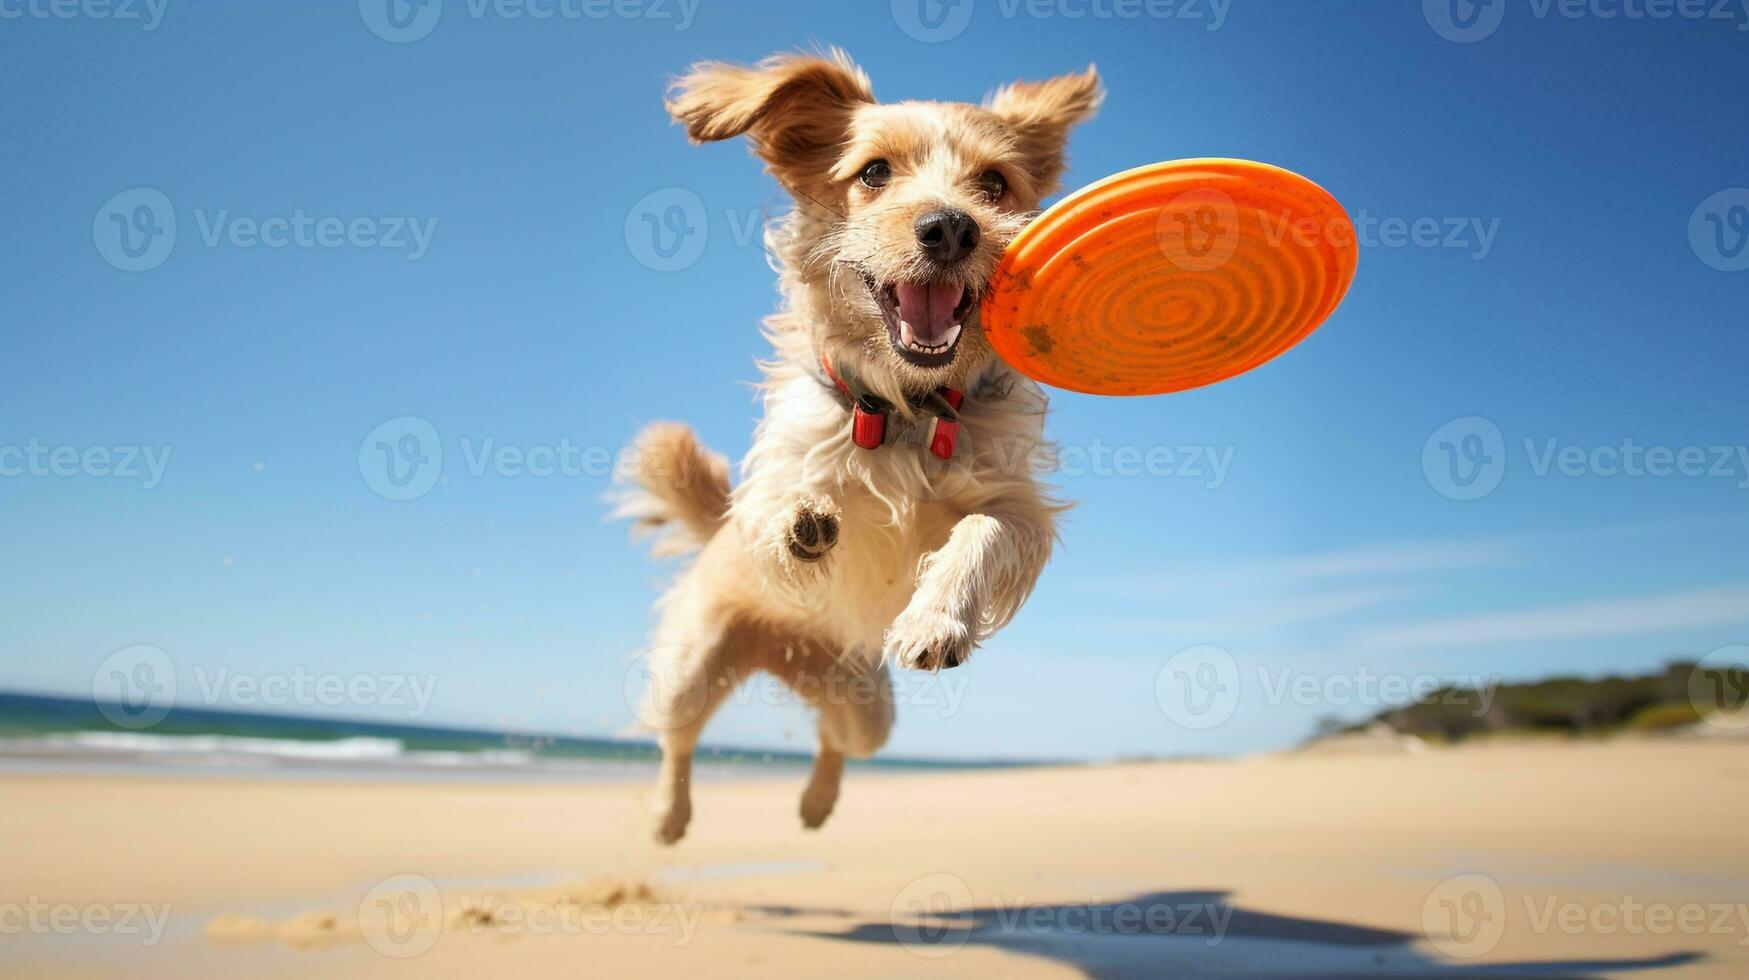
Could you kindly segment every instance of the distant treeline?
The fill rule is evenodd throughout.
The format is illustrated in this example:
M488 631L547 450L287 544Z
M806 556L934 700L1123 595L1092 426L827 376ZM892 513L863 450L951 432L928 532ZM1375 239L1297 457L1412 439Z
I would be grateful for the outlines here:
M1487 689L1445 688L1415 703L1383 711L1372 718L1343 730L1360 731L1381 723L1398 732L1439 740L1457 741L1475 735L1502 732L1600 734L1629 730L1656 731L1678 728L1700 721L1704 712L1742 710L1749 699L1749 676L1741 669L1700 668L1695 662L1672 662L1661 672L1643 676L1591 678L1561 677L1523 684L1502 683Z

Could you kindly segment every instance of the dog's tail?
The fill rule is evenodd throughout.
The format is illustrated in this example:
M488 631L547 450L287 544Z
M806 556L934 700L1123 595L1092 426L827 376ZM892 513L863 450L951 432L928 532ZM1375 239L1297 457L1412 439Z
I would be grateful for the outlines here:
M679 423L662 422L649 425L635 440L633 456L620 472L621 487L613 517L634 520L633 537L651 536L651 552L659 556L684 554L702 548L726 522L730 495L729 468L726 458L701 446L691 428Z

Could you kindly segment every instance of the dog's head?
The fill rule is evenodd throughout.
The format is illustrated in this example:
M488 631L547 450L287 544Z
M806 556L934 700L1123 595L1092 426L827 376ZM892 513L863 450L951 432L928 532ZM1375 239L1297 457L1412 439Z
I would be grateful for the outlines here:
M667 107L696 143L746 135L768 169L795 199L796 209L768 241L782 264L793 317L809 332L812 344L840 357L854 357L859 374L877 389L916 391L964 383L991 352L978 321L979 302L1003 250L1059 182L1069 130L1096 110L1102 94L1094 69L1041 82L1020 82L997 91L982 105L928 102L876 103L866 74L836 50L822 56L780 54L752 68L704 62L674 84Z

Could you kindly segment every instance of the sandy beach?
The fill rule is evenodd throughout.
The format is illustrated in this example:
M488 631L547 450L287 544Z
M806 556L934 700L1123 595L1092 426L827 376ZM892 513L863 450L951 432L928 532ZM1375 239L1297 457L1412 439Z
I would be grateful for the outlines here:
M1519 741L1403 754L1295 754L1239 760L954 773L852 773L838 812L822 833L802 833L794 815L800 779L721 779L700 785L692 836L668 851L648 842L644 784L473 784L17 773L0 777L0 972L19 977L735 976L962 977L1299 976L1744 976L1749 971L1749 755L1740 743Z

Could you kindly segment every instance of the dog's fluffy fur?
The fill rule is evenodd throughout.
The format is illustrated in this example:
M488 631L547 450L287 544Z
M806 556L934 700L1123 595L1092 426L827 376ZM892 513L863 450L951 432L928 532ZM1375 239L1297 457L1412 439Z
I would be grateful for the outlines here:
M698 553L659 604L660 622L646 661L648 687L641 719L658 732L664 760L658 786L656 837L666 844L680 839L690 819L690 758L707 719L726 696L756 669L775 673L819 712L819 754L800 809L805 827L819 827L837 799L844 758L872 755L885 741L895 716L887 663L924 671L956 666L1018 612L1050 555L1059 505L1035 479L1043 453L1044 397L993 356L978 323L977 302L1004 248L1059 182L1068 131L1095 111L1102 93L1094 70L1000 89L983 104L876 103L867 76L841 53L779 55L751 67L703 62L673 84L666 107L695 143L745 136L796 205L765 234L785 303L765 324L777 357L762 365L765 414L733 490L725 459L701 447L686 427L665 422L646 429L620 512L654 534L658 554ZM852 444L848 407L819 369L824 354L895 406L894 425L916 421L909 403L944 385L965 391L957 453L945 464L917 445L890 445L869 452ZM904 349L893 288L902 283L964 288L957 342L946 354ZM975 220L982 237L964 256L945 263L920 246L919 216L947 207Z

